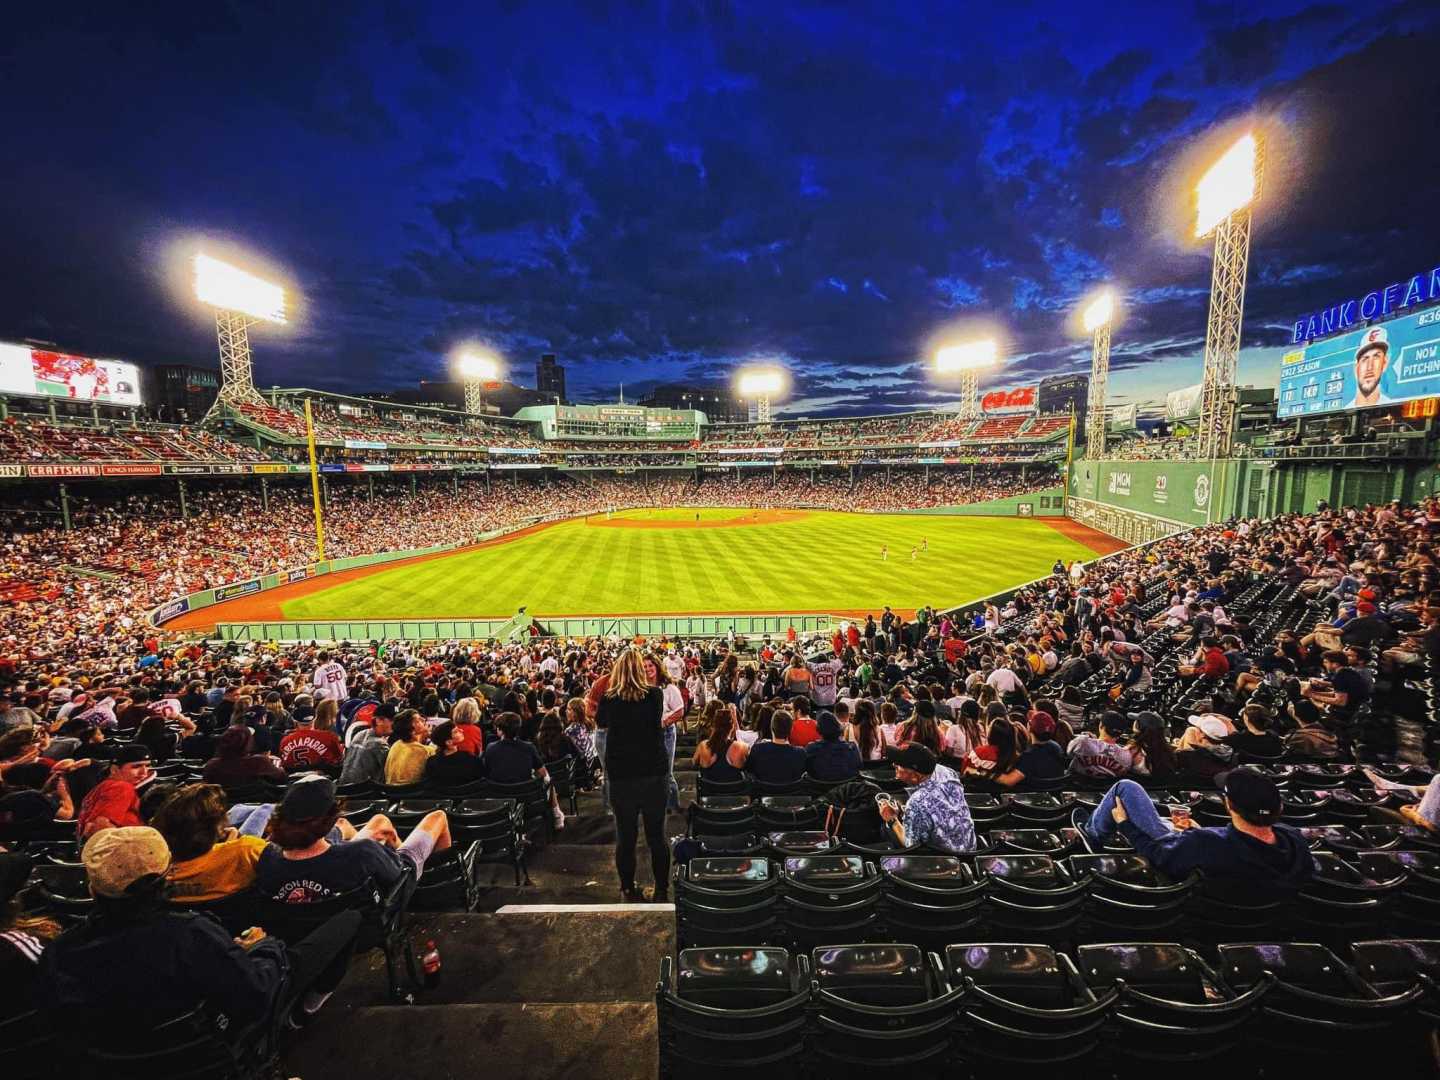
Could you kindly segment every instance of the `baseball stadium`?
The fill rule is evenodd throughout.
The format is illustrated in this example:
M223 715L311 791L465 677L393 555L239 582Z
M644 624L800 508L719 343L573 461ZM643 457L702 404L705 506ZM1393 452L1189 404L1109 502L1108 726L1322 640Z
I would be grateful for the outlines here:
M294 198L292 244L224 95L168 134L205 149L114 179L52 171L77 237L143 187L170 212L176 182L210 155L254 188L217 191L216 221L253 223L255 249L198 232L133 281L107 266L113 302L14 285L37 318L0 326L0 605L0 1077L4 1080L470 1080L949 1079L1440 1076L1440 268L1417 272L1367 241L1407 231L1381 208L1303 266L1265 230L1271 216L1330 223L1316 184L1294 184L1303 126L1284 110L1167 97L1183 77L1213 85L1258 61L1231 38L1131 94L1128 71L1157 67L1148 39L1091 70L1055 53L999 54L1031 80L1083 83L1025 109L945 83L923 137L905 126L909 88L882 125L841 92L854 64L805 56L762 80L760 52L719 49L736 71L686 90L669 139L601 121L590 84L567 106L517 60L493 116L450 88L475 62L417 35L401 4L343 78L254 88L268 131L246 136L294 175L324 165L312 139L345 137L364 151L353 177ZM740 85L777 99L818 72L821 91L900 139L884 163L908 189L926 138L975 146L943 160L947 196L888 218L881 186L839 212L815 265L897 233L939 236L951 184L964 217L1005 219L938 269L911 251L895 281L925 274L923 305L869 269L785 289L774 243L734 223L809 215L835 184L815 96L800 97L790 141L807 149L793 177L750 191L725 95ZM345 269L370 238L324 232L329 207L438 160L458 169L477 119L429 147L391 120L366 79L403 59L425 73L396 92L418 114L464 102L484 126L539 124L574 140L546 166L502 155L445 199L372 226L409 244L435 220L446 243L369 275ZM725 266L659 352L681 380L595 388L635 364L627 331L580 332L582 307L632 327L650 321L587 269L585 287L544 298L542 266L568 264L608 212L618 237L599 260L661 307L686 278L668 237L704 233L704 257ZM204 352L178 362L130 305L162 279L204 331ZM187 53L227 37L178 18L154 39L198 87L269 59ZM1184 176L1182 255L1127 221L1162 171ZM801 356L833 347L842 304L860 303L899 345L806 370ZM767 325L734 302L741 279L817 305L754 353ZM1080 127L1066 161L1028 159L1023 141L1053 124ZM268 142L272 110L311 97L301 142ZM654 113L671 76L607 74ZM151 53L98 21L83 32L129 63ZM366 305L315 364L331 306ZM1071 181L1081 169L1127 175L1108 202ZM617 176L568 203L575 176L610 156ZM697 147L680 137L714 109L728 137ZM41 279L99 259L61 243ZM425 312L401 358L389 335L400 312ZM682 214L650 223L651 205L689 184ZM1367 247L1340 300L1333 260ZM1429 51L1384 71L1434 80ZM1090 247L1034 231L1041 208ZM1052 295L1026 260L1062 267L1067 285ZM887 48L890 13L865 28L866 50ZM1167 381L1154 400L1137 391L1139 366ZM1069 34L1013 10L1037 41ZM1108 103L1076 122L1063 94ZM159 224L126 233L150 260ZM749 194L732 217L708 185ZM84 340L135 342L126 360ZM484 317L504 349L467 332ZM1274 71L1298 80L1292 43ZM1294 42L1276 20L1257 39ZM1335 16L1317 7L1297 35Z

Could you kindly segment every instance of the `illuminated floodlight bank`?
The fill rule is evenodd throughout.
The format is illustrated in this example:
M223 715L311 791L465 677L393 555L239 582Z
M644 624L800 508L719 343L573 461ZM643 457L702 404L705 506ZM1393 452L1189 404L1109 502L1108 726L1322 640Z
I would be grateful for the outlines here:
M491 381L498 380L500 376L500 368L498 360L494 357L485 353L467 352L460 355L456 361L456 370L463 380L472 381Z
M1084 310L1082 317L1084 328L1087 333L1093 333L1099 328L1112 322L1115 308L1114 293L1107 289L1098 295Z
M1249 205L1256 197L1258 142L1253 132L1243 136L1206 172L1197 185L1197 212L1196 237L1205 237L1233 213Z
M743 397L775 396L783 392L785 381L783 374L779 370L766 369L741 372L738 381L738 392Z
M940 348L935 355L936 369L942 373L973 370L993 366L998 363L998 345L994 339L982 339L975 341Z
M202 303L217 309L235 312L252 319L277 323L286 323L285 296L283 287L266 281L230 264L203 253L197 253L193 259L195 295Z

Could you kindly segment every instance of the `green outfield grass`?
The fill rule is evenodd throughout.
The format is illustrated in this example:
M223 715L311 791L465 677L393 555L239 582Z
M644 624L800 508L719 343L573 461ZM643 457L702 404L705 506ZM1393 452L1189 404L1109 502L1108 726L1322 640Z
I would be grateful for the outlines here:
M613 519L633 521L636 527L607 527L581 520L565 522L506 543L388 569L282 603L286 619L506 617L525 605L535 615L878 611L885 603L904 608L957 605L1045 575L1056 558L1089 560L1096 553L1037 520L811 512L799 520L717 527L685 527L695 521L695 509L625 511ZM745 518L752 511L708 508L699 512L703 522ZM912 560L909 552L927 539L929 548Z

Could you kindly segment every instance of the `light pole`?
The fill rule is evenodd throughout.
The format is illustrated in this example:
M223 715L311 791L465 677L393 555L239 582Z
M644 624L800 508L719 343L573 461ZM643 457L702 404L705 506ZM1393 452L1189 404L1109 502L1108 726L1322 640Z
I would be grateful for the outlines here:
M942 374L958 373L960 378L961 407L958 415L961 420L973 420L979 418L978 391L978 381L980 370L995 367L998 363L998 344L993 338L985 338L938 349L935 358L936 371Z
M779 396L784 392L787 382L783 369L768 367L755 367L741 370L737 382L737 394L743 400L754 400L756 408L756 422L760 424L770 424L772 417L772 399Z
M1196 236L1202 238L1214 233L1214 252L1200 404L1200 427L1197 436L1197 455L1205 459L1229 455L1233 437L1235 376L1240 344L1252 219L1252 205L1259 195L1263 160L1263 139L1253 131L1238 139L1204 175L1197 186Z
M499 362L495 357L484 353L467 351L459 356L456 361L456 370L461 379L464 393L464 409L466 413L477 415L481 413L483 406L483 392L485 384L498 381L500 372Z
M1107 288L1087 306L1082 315L1084 329L1092 335L1092 368L1088 392L1086 432L1087 442L1086 457L1103 458L1106 442L1106 405L1112 321L1114 316L1114 294Z
M266 403L255 389L251 352L248 340L248 326L257 322L286 323L284 287L263 280L239 268L203 253L198 253L193 258L194 292L197 299L215 310L221 367L221 383L217 397L204 419L223 414L226 407L238 409L244 405L265 407Z

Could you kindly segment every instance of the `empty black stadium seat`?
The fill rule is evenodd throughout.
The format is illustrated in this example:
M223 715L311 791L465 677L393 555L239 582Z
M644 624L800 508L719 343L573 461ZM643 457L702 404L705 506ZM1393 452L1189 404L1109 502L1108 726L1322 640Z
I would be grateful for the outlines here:
M815 984L815 1022L818 1028L813 1044L823 1075L873 1074L873 1070L902 1070L908 1076L950 1055L956 1026L956 1008L965 991L949 987L938 957L910 945L898 944L824 946L810 954Z
M689 1077L779 1075L795 1072L805 1050L807 1014L811 999L808 961L804 955L792 959L784 948L742 947L683 949L677 958L664 957L656 992L661 1077L685 1080Z
M954 940L973 937L981 924L988 881L977 878L969 864L954 856L903 855L885 857L878 862L884 890L880 912L885 934L891 939L916 945L923 949L941 949Z
M987 1070L1008 1070L1020 1066L1054 1067L1086 1058L1096 1047L1119 994L1115 988L1097 995L1085 983L1069 957L1041 944L968 943L950 945L945 952L945 971L950 984L965 989L961 1005L961 1042L966 1056Z
M750 797L743 795L711 796L702 795L689 805L688 812L688 833L692 835L719 836L756 833L756 820L755 809Z
M724 858L698 857L674 868L673 877L677 943L682 948L724 945L742 941L758 944L774 942L780 936L776 902L779 878L772 863L764 858Z
M521 807L514 799L465 799L455 804L448 815L453 844L466 848L472 875L475 867L488 863L509 865L513 868L515 885L520 886L522 878L528 885L527 844Z

